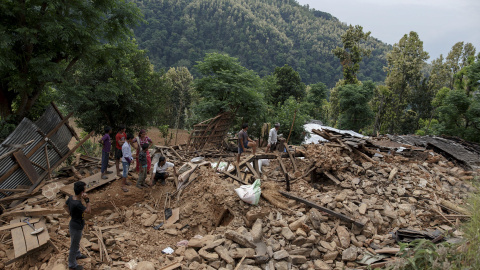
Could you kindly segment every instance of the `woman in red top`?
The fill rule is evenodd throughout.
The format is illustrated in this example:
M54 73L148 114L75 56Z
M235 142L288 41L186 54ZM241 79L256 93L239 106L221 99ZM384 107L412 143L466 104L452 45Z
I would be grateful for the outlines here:
M141 151L141 146L146 143L151 144L152 140L148 137L146 135L146 131L142 129L139 133L139 136L137 137L133 140L133 144L137 151L136 152L136 172L139 172L140 167L139 166L139 154ZM149 152L147 152L147 173L150 173L151 165L151 157ZM139 139L140 143L137 143Z

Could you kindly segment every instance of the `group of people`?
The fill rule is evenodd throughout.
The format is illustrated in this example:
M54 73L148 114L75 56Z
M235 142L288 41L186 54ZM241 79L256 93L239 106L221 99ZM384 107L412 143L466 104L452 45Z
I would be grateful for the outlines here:
M130 166L136 163L136 171L139 175L136 185L136 187L141 189L145 187L150 187L160 180L162 185L165 185L165 180L169 175L166 170L170 167L173 167L174 174L177 174L174 164L166 161L165 157L161 156L158 163L154 164L153 173L151 173L151 157L148 148L152 144L152 140L146 135L146 131L142 129L136 138L130 133L126 135L126 127L121 125L118 132L115 136L115 151L114 155L117 175L122 178L122 191L129 192L127 186L132 184L126 180ZM102 151L102 159L101 176L104 180L107 178L106 174L114 173L107 170L112 141L111 136L112 129L108 125L105 129L105 134L100 141L103 146ZM132 150L132 145L136 150L136 155L134 160ZM148 184L146 180L149 173L151 177ZM120 171L120 161L122 165L122 171Z
M240 164L240 157L242 153L246 151L247 148L252 148L253 155L257 154L256 153L257 143L248 136L248 127L249 129L248 123L242 124L242 130L238 134L238 146L237 163ZM268 153L271 151L273 152L276 149L278 141L278 132L280 125L279 123L276 123L272 129L270 129L267 147L265 152Z

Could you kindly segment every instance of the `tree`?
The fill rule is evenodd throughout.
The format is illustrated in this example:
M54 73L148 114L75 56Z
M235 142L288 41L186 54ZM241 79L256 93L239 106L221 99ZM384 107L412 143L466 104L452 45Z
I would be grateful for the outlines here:
M469 57L475 56L476 48L470 43L458 42L454 44L446 59L446 65L450 72L450 82L449 86L452 90L454 87L454 75L458 73L461 69L469 65L468 61Z
M350 129L358 132L363 128L370 124L373 119L374 114L370 107L369 103L374 94L375 84L371 81L366 81L362 85L354 84L348 84L340 87L338 91L339 95L339 110L340 108L339 127L342 129Z
M194 110L198 120L210 118L222 112L233 112L245 122L256 119L260 120L259 116L265 112L263 94L260 88L261 84L261 80L256 73L241 66L237 59L224 54L214 53L210 53L205 56L204 61L199 62L195 67L204 77L195 80L194 86L200 98L199 102L195 106ZM254 125L250 124L251 128Z
M134 3L123 0L63 1L58 0L44 1L20 1L6 0L0 2L0 32L2 36L0 47L0 116L4 118L10 115L14 114L17 121L27 114L50 83L61 83L68 72L72 70L81 59L93 54L103 44L107 42L114 43L124 40L131 35L130 27L140 20L141 14Z
M324 121L327 119L322 119L323 112L322 111L323 105L327 98L327 94L328 90L325 84L321 83L318 83L310 85L307 88L307 102L312 103L312 104L310 112L310 116L315 119Z
M175 119L173 123L176 129L183 128L185 120L185 114L184 110L190 106L193 77L189 71L186 67L179 67L175 68L170 68L164 76L166 80L166 86L171 89L171 93L169 96L169 100L172 105L171 119Z
M152 124L155 117L165 106L168 93L162 92L167 89L161 75L154 71L144 51L138 49L136 44L132 42L126 42L115 46L106 44L90 58L85 58L79 61L77 70L68 77L66 81L58 86L61 94L61 99L69 111L74 112L79 126L85 130L94 130L97 134L101 134L104 125L108 125L115 128L122 124L126 125L130 131L138 130Z
M354 26L350 25L347 31L341 36L343 47L336 47L332 52L340 61L343 68L343 73L345 84L354 84L358 83L357 74L359 70L361 61L364 56L370 56L371 50L360 47L361 40L367 40L371 32L363 33L363 27L359 25Z
M393 113L391 118L389 131L390 133L401 132L398 128L398 123L400 123L402 115L410 99L412 89L416 89L420 86L422 79L422 70L429 56L427 52L423 51L423 43L416 32L412 31L408 35L406 34L395 44L391 52L387 54L387 58L388 66L384 68L387 72L386 84L393 93Z
M306 95L306 87L301 78L298 72L297 72L289 65L286 64L282 67L276 67L274 73L274 74L277 79L277 83L278 87L272 95L274 103L274 105L281 104L292 95L297 101L301 101Z
M280 128L278 133L283 135L285 139L289 137L291 127L292 131L290 137L289 144L299 144L304 140L305 134L304 125L310 117L307 112L308 107L303 103L299 102L292 96L285 100L282 104L277 111L274 117L274 122L280 123ZM294 121L295 116L295 123ZM293 129L292 127L293 122Z

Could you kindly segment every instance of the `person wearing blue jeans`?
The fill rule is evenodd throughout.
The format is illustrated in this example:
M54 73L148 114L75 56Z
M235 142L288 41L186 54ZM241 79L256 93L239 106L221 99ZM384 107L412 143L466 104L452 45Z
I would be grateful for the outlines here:
M130 185L132 184L127 182L127 178L130 165L134 162L134 161L131 150L131 144L133 140L133 134L129 133L127 135L125 143L122 146L122 153L123 157L121 159L123 168L122 183L122 189L124 192L128 192L128 190L125 185Z
M84 217L85 213L91 214L91 206L89 198L85 192L85 188L86 184L82 180L74 183L74 189L75 195L68 198L64 207L71 217L69 225L69 231L71 239L71 242L68 260L68 265L70 270L84 270L83 266L77 264L77 259L83 259L88 257L80 253L80 243L85 222ZM85 202L86 206L81 203L82 198Z
M107 126L103 129L105 130L105 135L101 138L100 142L103 146L102 149L101 170L101 178L103 179L107 179L107 176L104 174L109 174L114 172L110 171L107 171L108 164L109 160L109 156L111 149L111 139L110 135L112 130L111 127Z

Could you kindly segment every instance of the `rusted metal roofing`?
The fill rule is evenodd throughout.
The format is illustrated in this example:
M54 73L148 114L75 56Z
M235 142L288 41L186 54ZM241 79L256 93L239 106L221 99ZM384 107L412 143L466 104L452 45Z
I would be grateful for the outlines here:
M18 151L22 151L25 155L29 154L35 146L45 140L44 136L52 130L63 120L51 104L42 116L35 123L25 117L13 132L4 140L0 146L0 156L12 150L12 148L2 146L6 144L10 145L15 144L23 144L32 140L34 142ZM49 139L48 142L41 147L31 155L29 159L38 175L42 175L45 171L40 166L47 169L47 162L45 152L45 145L47 146L48 157L50 165L54 164L67 154L69 150L68 145L71 140L73 135L66 125L62 125ZM14 189L20 185L30 185L32 184L21 168L18 168L6 179L0 184L0 189ZM12 156L0 159L0 177L17 164ZM0 199L6 196L0 192ZM7 192L3 192L9 196L13 193Z

